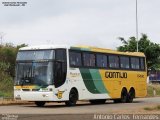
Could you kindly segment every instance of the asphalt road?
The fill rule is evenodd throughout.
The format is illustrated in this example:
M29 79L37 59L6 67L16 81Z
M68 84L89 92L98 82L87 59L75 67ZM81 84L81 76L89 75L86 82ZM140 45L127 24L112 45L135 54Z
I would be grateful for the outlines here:
M133 103L118 103L116 104L111 101L106 101L106 103L105 104L97 105L92 105L88 102L82 102L84 101L78 102L77 106L73 107L68 107L63 103L48 103L43 107L37 107L33 104L27 105L16 105L0 106L0 114L4 116L1 117L5 117L7 115L18 115L19 117L20 118L24 120L31 119L33 118L34 120L39 119L37 120L42 120L45 118L46 120L52 118L59 119L63 119L65 118L67 120L67 117L69 120L71 116L73 118L71 119L79 118L82 120L86 119L90 119L94 118L94 115L97 114L114 114L116 113L123 114L140 113L144 112L147 113L142 109L145 107L149 107L153 106L160 105L160 97L156 97L152 98L139 98L135 99ZM160 114L160 111L156 112L154 110L154 113L156 113Z

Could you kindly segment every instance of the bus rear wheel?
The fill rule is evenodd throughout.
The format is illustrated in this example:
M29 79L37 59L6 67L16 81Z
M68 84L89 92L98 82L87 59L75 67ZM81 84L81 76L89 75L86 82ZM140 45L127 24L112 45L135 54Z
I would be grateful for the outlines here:
M127 101L128 103L132 103L135 96L135 91L132 89L131 89L128 94Z
M67 101L64 103L68 106L75 106L78 99L78 92L74 89L73 88L70 92L69 97L69 101Z
M41 107L43 107L44 106L46 102L42 101L35 101L36 106Z
M121 103L126 103L128 98L128 94L126 89L123 89L121 93L121 100L120 98Z

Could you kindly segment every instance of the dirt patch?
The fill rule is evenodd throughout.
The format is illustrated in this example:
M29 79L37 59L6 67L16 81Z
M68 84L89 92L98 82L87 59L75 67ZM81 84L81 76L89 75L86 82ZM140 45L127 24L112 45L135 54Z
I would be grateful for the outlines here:
M9 100L0 100L0 106L5 105L16 105L29 104L35 104L33 102L23 101Z

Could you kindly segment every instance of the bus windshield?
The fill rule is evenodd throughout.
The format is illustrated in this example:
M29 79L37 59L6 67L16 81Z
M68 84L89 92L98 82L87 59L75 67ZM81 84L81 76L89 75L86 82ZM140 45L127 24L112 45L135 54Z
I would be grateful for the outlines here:
M18 52L17 58L16 71L16 76L15 85L33 85L44 86L49 85L53 83L53 61L50 61L54 59L54 50L41 50L39 51L22 51Z
M34 62L30 63L17 63L17 70L16 83L14 84L19 85L35 85L44 86L52 84L52 72L53 74L52 69L53 67L52 62Z
M55 58L55 54L54 50L27 50L25 51L19 51L17 55L17 61L24 60L51 60Z

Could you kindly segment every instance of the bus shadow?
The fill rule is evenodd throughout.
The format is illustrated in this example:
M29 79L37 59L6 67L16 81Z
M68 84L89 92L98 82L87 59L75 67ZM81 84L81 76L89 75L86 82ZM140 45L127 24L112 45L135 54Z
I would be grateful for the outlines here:
M115 103L112 101L108 102L108 100L106 103L102 104L92 104L89 102L80 102L75 105L77 106L66 106L65 103L56 103L52 102L54 103L50 102L51 103L46 103L46 105L42 107L37 107L37 106L33 104L34 105L28 105L23 107L27 107L42 108L75 108L73 107L77 108L76 107L91 106L95 106L108 105L124 105L125 104L125 105L129 104L133 105L131 104L144 103L144 101L140 101L136 100L137 101L133 101L132 103Z

